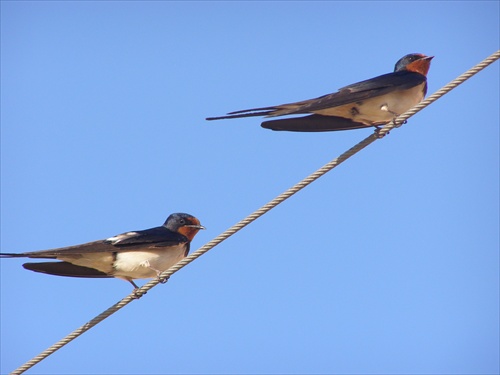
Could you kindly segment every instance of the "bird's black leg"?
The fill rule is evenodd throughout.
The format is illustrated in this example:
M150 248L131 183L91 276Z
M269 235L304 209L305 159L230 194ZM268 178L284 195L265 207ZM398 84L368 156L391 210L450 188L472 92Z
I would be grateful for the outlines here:
M131 280L127 280L133 285L134 289L139 289L139 287Z
M148 292L141 293L143 294L138 294L137 291L139 288L132 280L126 280L128 281L132 284L134 288L133 291L135 298L138 299L142 297L143 295L147 293Z

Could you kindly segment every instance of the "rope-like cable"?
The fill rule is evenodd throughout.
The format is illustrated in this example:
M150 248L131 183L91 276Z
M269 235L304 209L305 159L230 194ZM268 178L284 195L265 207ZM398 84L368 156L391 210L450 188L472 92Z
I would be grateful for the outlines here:
M21 374L82 334L148 291L159 283L164 280L213 248L296 193L304 188L355 154L375 141L381 138L394 128L402 125L406 120L450 91L500 58L500 50L499 50L440 89L421 102L357 144L313 173L231 227L167 270L162 273L158 279L151 280L140 288L106 310L50 347L15 370L10 374L14 375Z

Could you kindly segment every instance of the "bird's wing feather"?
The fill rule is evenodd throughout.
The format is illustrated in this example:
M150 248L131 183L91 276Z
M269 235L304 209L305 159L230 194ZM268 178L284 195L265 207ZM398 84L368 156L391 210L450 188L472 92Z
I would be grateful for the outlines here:
M231 112L224 116L207 118L207 120L213 120L239 118L243 117L264 116L271 117L287 115L312 113L316 111L362 101L389 93L395 90L404 90L418 85L426 81L426 76L419 73L408 71L400 71L382 75L374 78L362 81L343 87L336 92L312 99L290 103L273 106L248 109Z
M3 257L18 257L41 258L50 258L54 259L61 255L88 253L115 252L129 251L138 249L156 248L161 247L176 246L182 243L190 242L186 237L178 233L171 231L164 227L158 227L150 229L124 233L105 240L101 240L73 246L52 249L39 251L27 252L17 254L9 253L2 254Z
M426 81L426 77L418 73L405 71L390 73L343 87L337 92L309 100L276 106L276 110L267 116L278 116L292 114L298 114L309 113L320 110L363 101L375 97L387 94L396 90L405 90L416 86Z
M189 241L188 239L180 233L174 232L162 226L144 230L124 233L104 240L115 246L122 247L127 247L135 245L152 245L156 247L171 246L175 246Z
M335 116L313 115L301 117L295 117L273 120L266 121L261 124L263 128L279 131L312 132L335 131L357 129L369 127L362 123L356 122L346 118Z

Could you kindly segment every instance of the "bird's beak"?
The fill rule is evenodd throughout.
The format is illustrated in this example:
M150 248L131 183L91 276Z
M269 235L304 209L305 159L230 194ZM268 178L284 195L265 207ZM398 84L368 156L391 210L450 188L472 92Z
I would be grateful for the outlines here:
M429 60L429 61L433 59L435 57L433 56L428 56L422 59L425 60Z
M201 230L205 230L206 228L204 226L200 225L185 225L185 227L195 228Z

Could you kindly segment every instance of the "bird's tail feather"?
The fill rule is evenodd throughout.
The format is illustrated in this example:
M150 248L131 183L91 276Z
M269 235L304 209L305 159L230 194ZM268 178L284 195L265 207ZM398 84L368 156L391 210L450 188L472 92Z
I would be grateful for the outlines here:
M74 277L91 278L110 278L114 277L107 274L92 268L75 265L71 263L67 262L42 262L38 263L27 263L23 264L24 268L31 271L48 274L60 276Z
M263 116L267 116L271 115L276 109L276 107L263 107L261 108L256 108L252 109L242 110L231 112L224 116L214 117L210 117L206 118L207 121L225 119L241 118L248 117Z
M0 258L13 258L22 257L26 257L26 255L17 253L0 253Z

